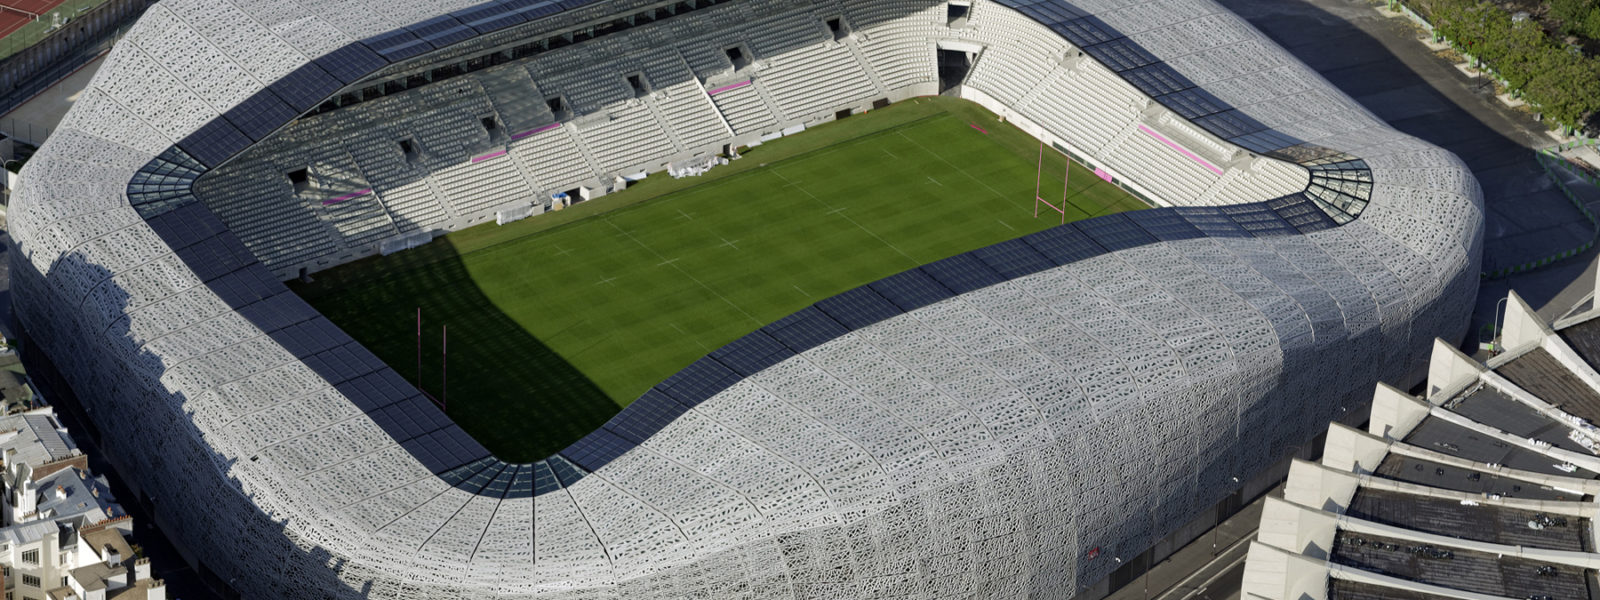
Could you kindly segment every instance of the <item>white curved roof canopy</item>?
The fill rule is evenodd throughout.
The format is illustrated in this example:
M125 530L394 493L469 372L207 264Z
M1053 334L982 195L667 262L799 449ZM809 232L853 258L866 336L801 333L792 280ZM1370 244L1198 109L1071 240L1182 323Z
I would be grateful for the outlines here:
M1164 203L1183 206L1094 219L915 270L829 300L737 342L768 349L719 350L568 451L534 465L508 465L491 458L378 361L294 297L189 190L195 179L359 78L655 5L643 2L463 2L163 0L119 44L54 136L29 163L11 209L18 313L37 346L56 360L136 488L153 500L167 533L220 579L251 598L628 597L1070 597L1117 566L1088 556L1133 556L1318 430L1339 408L1365 399L1376 381L1416 382L1433 338L1462 335L1476 286L1482 227L1481 190L1457 157L1391 129L1241 20L1208 0L976 2L965 26L951 30L933 0L733 0L706 9L706 23L778 15L849 15L866 45L932 53L937 38L985 45L966 93L1041 136L1075 148ZM1177 196L1179 172L1203 162L1217 179L1194 197ZM1310 196L1247 182L1271 169L1298 173ZM656 43L662 22L612 38ZM556 58L610 47L600 40L550 52ZM1084 141L1112 118L1127 118L1100 142ZM1130 102L1073 103L1070 92ZM938 74L911 69L911 86Z

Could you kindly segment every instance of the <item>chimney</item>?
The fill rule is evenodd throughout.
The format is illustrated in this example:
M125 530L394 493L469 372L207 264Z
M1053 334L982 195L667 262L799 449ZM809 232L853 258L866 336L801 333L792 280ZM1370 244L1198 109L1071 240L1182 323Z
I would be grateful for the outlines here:
M134 563L134 582L145 580L151 577L150 559L146 558L139 558Z
M66 497L66 492L63 486L57 485L54 490L54 495L57 500L64 500Z
M103 555L107 567L115 567L120 565L122 559L119 552L110 545L108 544L104 546L102 555Z
M36 483L28 479L23 479L21 488L16 498L16 513L20 515L29 515L37 511L36 503L37 496L36 487Z
M146 600L166 600L166 595L164 581L160 580L154 580L151 585L146 588Z

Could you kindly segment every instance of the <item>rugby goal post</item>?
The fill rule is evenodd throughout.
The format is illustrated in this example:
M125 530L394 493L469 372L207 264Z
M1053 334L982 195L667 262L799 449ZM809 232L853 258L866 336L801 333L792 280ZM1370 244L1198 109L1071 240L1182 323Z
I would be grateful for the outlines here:
M1064 226L1066 220L1066 215L1068 188L1068 184L1070 176L1071 160L1069 156L1063 177L1063 189L1060 207L1042 197L1042 182L1043 160L1045 145L1041 140L1039 148L1038 166L1036 174L1036 187L1034 211L1034 218L1038 218L1040 214L1039 208L1041 204L1059 213L1061 217L1061 222Z
M0 12L8 12L22 15L36 21L40 19L43 15L40 13L31 12L20 8L2 4L0 4Z

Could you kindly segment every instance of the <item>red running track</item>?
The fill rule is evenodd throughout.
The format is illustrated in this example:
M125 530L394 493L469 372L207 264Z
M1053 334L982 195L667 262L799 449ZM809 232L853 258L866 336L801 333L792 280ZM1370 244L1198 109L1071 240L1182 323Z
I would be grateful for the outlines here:
M33 15L43 15L63 3L66 0L0 0L0 39L8 36L34 20Z

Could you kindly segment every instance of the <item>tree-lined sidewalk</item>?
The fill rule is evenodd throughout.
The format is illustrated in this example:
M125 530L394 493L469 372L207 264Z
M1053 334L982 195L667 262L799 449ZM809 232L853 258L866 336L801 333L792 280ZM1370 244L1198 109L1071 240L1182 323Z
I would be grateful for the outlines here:
M1587 56L1579 49L1554 40L1534 19L1517 19L1493 3L1476 0L1410 0L1405 3L1433 25L1435 35L1493 69L1512 95L1526 100L1567 133L1582 129L1587 121L1600 107L1600 58ZM1586 17L1584 0L1563 3L1563 10Z

